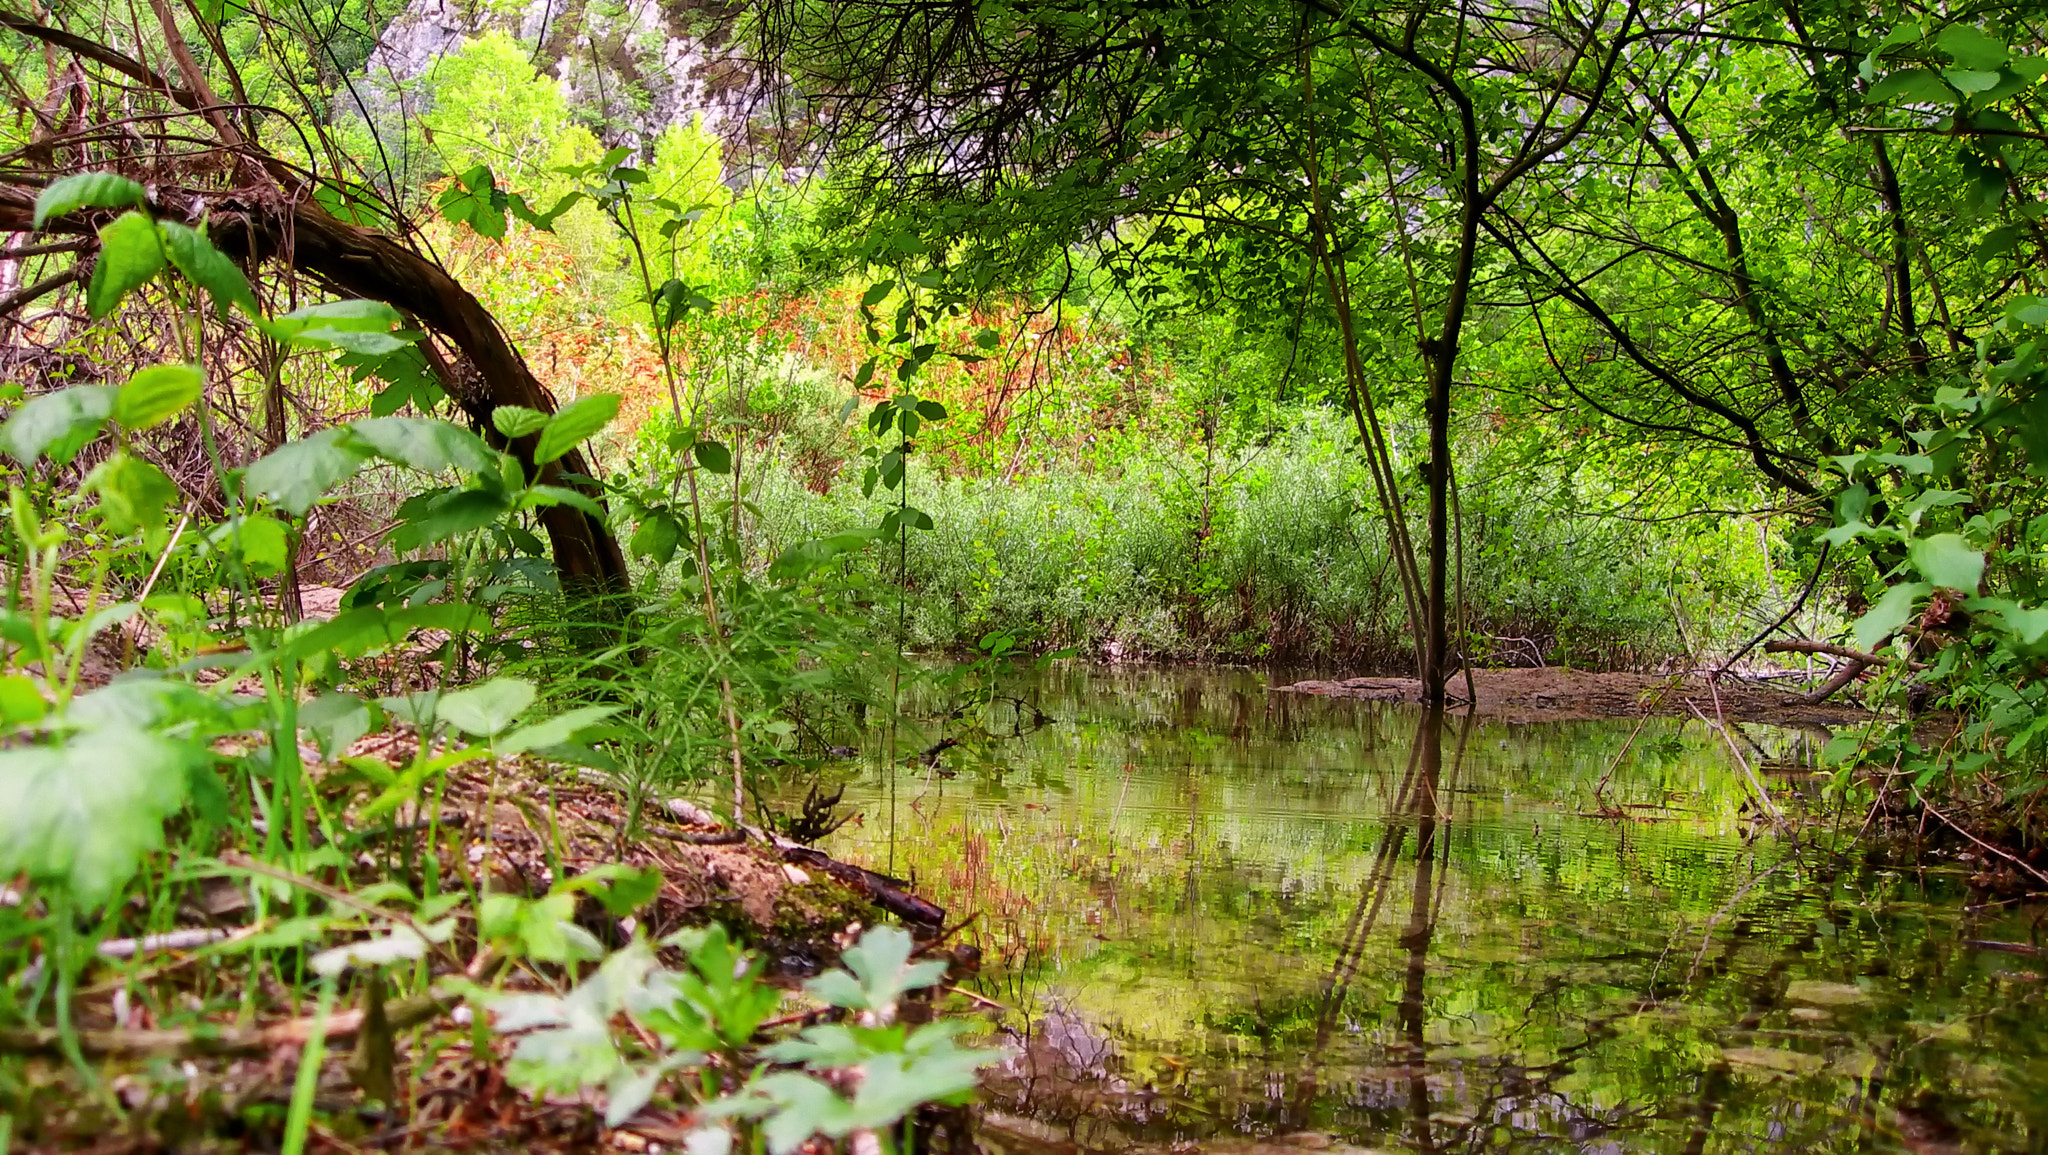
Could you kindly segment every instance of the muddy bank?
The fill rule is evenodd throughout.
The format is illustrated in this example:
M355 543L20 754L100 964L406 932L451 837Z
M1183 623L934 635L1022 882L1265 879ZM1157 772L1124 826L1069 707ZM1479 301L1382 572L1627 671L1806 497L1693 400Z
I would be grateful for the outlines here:
M1795 726L1845 726L1870 722L1878 716L1846 700L1810 705L1780 686L1728 678L1713 682L1701 675L1650 675L1631 673L1594 673L1561 668L1474 670L1472 674L1476 714L1511 722L1571 721L1654 715L1691 718L1696 711L1704 717ZM1275 692L1377 701L1419 702L1421 683L1415 678L1361 677L1335 681L1307 680L1275 688ZM1466 695L1463 676L1452 679L1449 689L1460 700Z

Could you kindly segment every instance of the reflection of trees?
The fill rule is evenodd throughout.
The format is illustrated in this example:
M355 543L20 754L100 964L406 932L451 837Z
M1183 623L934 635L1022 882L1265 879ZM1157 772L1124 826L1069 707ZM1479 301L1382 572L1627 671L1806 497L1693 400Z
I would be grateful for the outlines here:
M1059 814L1009 808L1004 849L1040 855L1026 880L1036 901L1072 908L1030 978L1004 970L999 998L1016 1007L1060 1008L1104 1046L1089 1047L1049 1013L1016 1042L1043 1036L1029 1088L998 1090L998 1109L1069 1121L1065 1141L1087 1150L1163 1151L1190 1138L1220 1137L1211 1155L1253 1155L1230 1144L1307 1128L1390 1150L1821 1152L1890 1145L1939 1109L1976 1135L2040 1134L2048 1104L2024 1098L2043 1031L2038 1013L2047 985L1988 989L1967 938L2026 938L2025 927L1947 929L1953 904L1880 912L1883 902L1920 897L1918 883L1770 837L1745 845L1700 820L1610 823L1575 818L1627 731L1586 726L1519 729L1447 719L1416 732L1413 712L1368 706L1343 714L1284 698L1245 730L1244 699L1223 685L1194 703L1167 680L1149 700L1119 707L1159 721L1156 731L1111 723L1039 735L1036 756L1074 786ZM1653 721L1616 789L1644 799L1682 791L1698 813L1729 813L1740 796L1719 745L1710 757ZM1791 983L1876 976L1881 999L1819 1021L1792 1017ZM2009 1072L2011 1093L1928 1107L1924 1093L1989 1069ZM1773 1074L1740 1054L1802 1049L1831 1065ZM1928 1033L1963 1011L1972 1035ZM1759 731L1768 749L1803 740Z

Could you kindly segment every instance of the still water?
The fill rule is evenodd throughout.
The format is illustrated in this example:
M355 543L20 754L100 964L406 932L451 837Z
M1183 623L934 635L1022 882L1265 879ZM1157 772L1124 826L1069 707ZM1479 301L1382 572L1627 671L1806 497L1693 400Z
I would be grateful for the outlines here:
M1807 766L1825 734L1745 726L1735 742L1788 806L1805 796L1810 817L1796 840L1761 825L1726 740L1695 722L1632 720L1509 725L1388 706L1275 695L1255 672L1079 668L1022 676L1004 689L1048 717L1000 700L978 730L954 719L900 741L910 751L937 735L1024 731L1019 737L970 740L933 766L861 771L846 792L864 818L827 843L836 853L908 877L970 926L987 959L975 990L1004 1009L1000 1028L1016 1052L988 1093L988 1145L1018 1151L1201 1148L1213 1151L2019 1151L2048 1149L2048 958L2035 950L2046 908L1971 893L1966 862L1890 867L1847 852L1861 814L1836 829Z

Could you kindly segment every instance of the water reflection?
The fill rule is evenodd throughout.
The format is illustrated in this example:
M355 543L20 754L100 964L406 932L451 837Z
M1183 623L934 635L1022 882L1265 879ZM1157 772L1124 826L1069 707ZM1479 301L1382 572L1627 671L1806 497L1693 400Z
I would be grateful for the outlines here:
M974 925L990 961L979 991L1015 1009L1002 1024L1020 1051L993 1088L985 1145L1010 1151L1166 1149L1192 1142L1219 1153L1353 1148L1422 1151L2035 1150L2048 1138L2048 1025L2040 1014L2045 964L2032 950L2039 909L1971 902L1954 874L1889 871L1760 829L1725 743L1693 722L1512 726L1370 705L1269 697L1251 674L1069 670L1018 689L1057 721L1016 740L962 746L945 769L870 771L847 791L871 817L834 838L840 853L881 857L894 841L898 866ZM1784 770L1807 764L1812 737L1751 726L1742 739Z

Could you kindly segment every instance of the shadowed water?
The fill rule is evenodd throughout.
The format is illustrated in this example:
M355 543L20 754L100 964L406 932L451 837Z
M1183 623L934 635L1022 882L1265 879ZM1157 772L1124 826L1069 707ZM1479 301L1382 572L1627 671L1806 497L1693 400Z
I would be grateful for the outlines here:
M1041 726L1001 701L980 728L1023 736L964 744L936 767L862 771L846 793L865 818L831 838L836 852L907 877L958 915L980 914L966 935L987 953L975 990L1007 1008L1001 1028L1017 1051L989 1091L985 1146L1015 1150L1161 1148L1193 1142L1212 1150L1825 1151L2021 1151L2048 1148L2048 958L2033 952L2044 908L1971 895L1966 862L1888 869L1827 848L1849 843L1861 814L1835 833L1806 766L1823 735L1749 726L1728 735L1669 720L1510 726L1381 705L1271 695L1252 672L1079 669L1024 676L1006 690L1050 716ZM1757 816L1730 742L1785 801L1810 800L1802 838L1775 835ZM902 750L966 730L955 720L900 740Z

